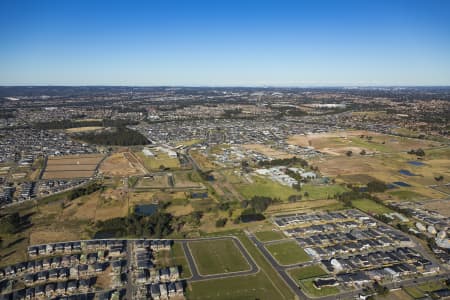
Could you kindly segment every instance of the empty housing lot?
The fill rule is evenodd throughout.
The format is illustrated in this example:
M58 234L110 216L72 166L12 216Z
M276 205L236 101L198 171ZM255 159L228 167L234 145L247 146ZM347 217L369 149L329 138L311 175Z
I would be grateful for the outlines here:
M73 155L53 157L48 158L47 164L45 170L43 177L45 179L66 179L75 178L92 177L98 165L103 158L103 155L99 154L90 154L88 155Z

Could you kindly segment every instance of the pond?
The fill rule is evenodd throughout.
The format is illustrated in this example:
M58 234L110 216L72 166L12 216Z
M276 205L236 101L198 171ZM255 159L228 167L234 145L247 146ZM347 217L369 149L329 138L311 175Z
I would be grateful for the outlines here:
M145 204L143 205L136 205L135 208L134 212L136 215L145 216L150 216L154 214L158 209L158 205L154 204Z
M392 183L398 186L404 187L408 187L412 186L407 183L400 181L396 181L398 182L394 182Z
M416 166L421 166L425 165L425 163L418 161L408 161L409 164Z
M403 170L399 170L399 173L406 176L415 176L417 175L413 173L408 170L402 169Z

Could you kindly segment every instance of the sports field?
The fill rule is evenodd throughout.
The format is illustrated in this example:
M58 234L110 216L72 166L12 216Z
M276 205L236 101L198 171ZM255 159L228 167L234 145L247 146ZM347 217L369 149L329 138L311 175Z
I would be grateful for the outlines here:
M283 242L271 244L266 245L267 250L271 253L274 258L282 265L288 265L310 261L311 259L301 247L294 241L286 241L288 242Z
M188 243L189 247L194 258L200 274L205 275L234 272L249 270L249 265L232 239L222 239L220 240L193 241Z

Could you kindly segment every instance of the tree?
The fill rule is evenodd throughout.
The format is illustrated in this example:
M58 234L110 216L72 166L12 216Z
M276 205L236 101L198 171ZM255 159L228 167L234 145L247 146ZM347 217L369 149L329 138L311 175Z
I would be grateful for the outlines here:
M439 182L443 180L445 178L441 175L433 178L435 179L435 180Z
M362 151L361 149L360 155L366 155L366 151L364 148Z
M346 154L348 157L352 156L353 152L350 150L349 149L346 153Z
M219 218L216 222L216 227L223 227L225 226L227 222L227 218Z
M386 184L384 182L376 180L372 181L367 184L367 191L370 192L384 192L387 188Z

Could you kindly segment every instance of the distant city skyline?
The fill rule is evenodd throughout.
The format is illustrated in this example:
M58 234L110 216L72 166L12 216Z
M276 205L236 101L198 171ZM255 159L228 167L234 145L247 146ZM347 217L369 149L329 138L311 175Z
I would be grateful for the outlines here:
M345 86L450 86L450 2L434 0L388 1L209 1L31 1L19 0L0 2L0 85L109 85L144 86L268 86L291 87Z

